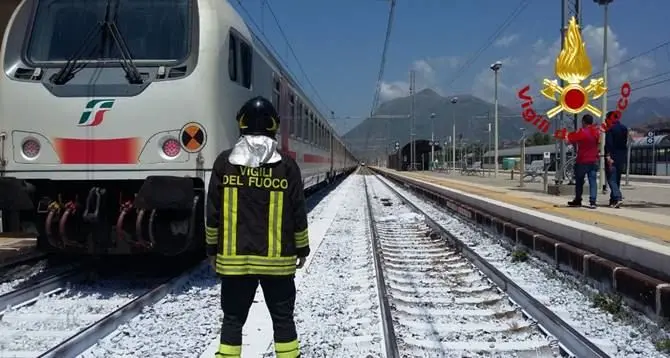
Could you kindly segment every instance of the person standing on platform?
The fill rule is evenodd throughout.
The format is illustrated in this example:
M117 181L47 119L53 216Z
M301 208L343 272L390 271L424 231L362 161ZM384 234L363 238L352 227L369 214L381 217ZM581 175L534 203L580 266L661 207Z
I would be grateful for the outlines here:
M594 125L594 120L591 115L585 114L582 118L582 128L574 132L568 133L564 131L557 132L557 138L565 140L574 145L576 149L575 174L575 198L568 202L568 206L578 207L582 205L582 201L583 187L585 183L585 175L588 179L589 185L589 204L588 208L595 209L597 196L597 182L596 178L598 169L599 153L599 139L600 133L598 127Z
M607 175L610 192L609 206L619 208L623 201L621 190L621 177L625 167L627 158L628 132L628 128L622 124L620 118L617 121L613 120L614 112L612 111L607 113L608 123L606 134L605 150Z
M310 251L308 237L308 226L302 177L298 165L290 156L280 154L277 150L278 143L275 139L280 119L272 103L262 97L256 97L244 104L237 114L241 136L233 148L222 152L215 160L207 193L206 224L207 254L221 280L221 302L223 317L219 347L216 357L241 357L242 347L242 332L259 283L262 289L273 324L276 358L300 358L299 344L294 319L294 308L296 296L294 277L297 268L302 268Z

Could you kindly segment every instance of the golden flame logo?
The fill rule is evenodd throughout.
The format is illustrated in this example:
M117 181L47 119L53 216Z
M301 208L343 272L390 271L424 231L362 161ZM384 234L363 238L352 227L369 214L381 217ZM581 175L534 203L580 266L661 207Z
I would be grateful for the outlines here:
M591 74L592 69L590 60L586 52L586 45L582 39L575 17L570 18L567 32L565 36L564 46L556 60L555 69L555 74L569 84L565 87L561 87L556 80L544 79L541 94L547 98L558 102L559 104L547 112L547 117L552 118L562 111L574 114L587 110L597 117L601 117L603 112L589 103L589 98L593 100L602 97L607 91L603 78L592 79L586 88L581 86L581 82Z

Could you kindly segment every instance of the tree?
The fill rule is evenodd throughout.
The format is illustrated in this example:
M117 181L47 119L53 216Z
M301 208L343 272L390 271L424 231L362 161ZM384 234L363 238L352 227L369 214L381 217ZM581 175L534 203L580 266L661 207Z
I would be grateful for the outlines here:
M551 144L552 142L552 138L550 135L541 133L542 132L536 132L531 135L531 136L527 138L526 143L527 146L535 146Z

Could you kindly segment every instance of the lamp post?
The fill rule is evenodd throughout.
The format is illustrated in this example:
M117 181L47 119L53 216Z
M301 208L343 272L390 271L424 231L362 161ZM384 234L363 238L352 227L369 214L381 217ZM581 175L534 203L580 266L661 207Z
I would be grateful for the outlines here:
M450 101L453 105L454 104L452 112L452 140L453 138L452 145L452 168L455 172L456 168L456 124L455 109L455 105L458 101L458 97L452 97Z
M488 123L488 140L487 151L490 151L491 149L491 123ZM489 172L489 177L490 175L490 170Z
M594 0L595 3L603 6L604 10L604 20L603 43L603 78L606 86L608 86L608 65L607 61L608 55L608 49L607 45L608 37L608 5L614 0ZM605 175L605 160L604 156L605 138L605 133L601 132L600 137L600 149L599 176L603 194L606 193L607 187ZM603 115L606 115L607 111L607 97L605 94L602 98L602 107Z
M435 113L431 113L430 117L431 121L431 166L433 162L434 164L434 148L435 144L434 133L434 123Z
M502 67L502 62L498 61L493 64L489 67L494 71L494 88L494 132L495 130L494 139L494 177L497 177L498 173L498 150L499 132L498 103L498 72Z

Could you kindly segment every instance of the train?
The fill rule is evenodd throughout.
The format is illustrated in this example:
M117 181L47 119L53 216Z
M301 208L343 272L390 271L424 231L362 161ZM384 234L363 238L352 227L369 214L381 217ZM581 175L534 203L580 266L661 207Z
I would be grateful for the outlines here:
M0 209L2 213L2 232L36 235L39 250L53 253L95 256L142 255L176 256L204 250L204 206L212 165L219 152L232 147L240 136L235 114L246 101L258 95L271 99L281 116L277 138L280 152L294 158L300 166L305 190L312 189L354 170L359 162L303 89L246 24L238 12L226 0L22 0L14 10L5 28L0 55L0 64L4 73L0 78Z

